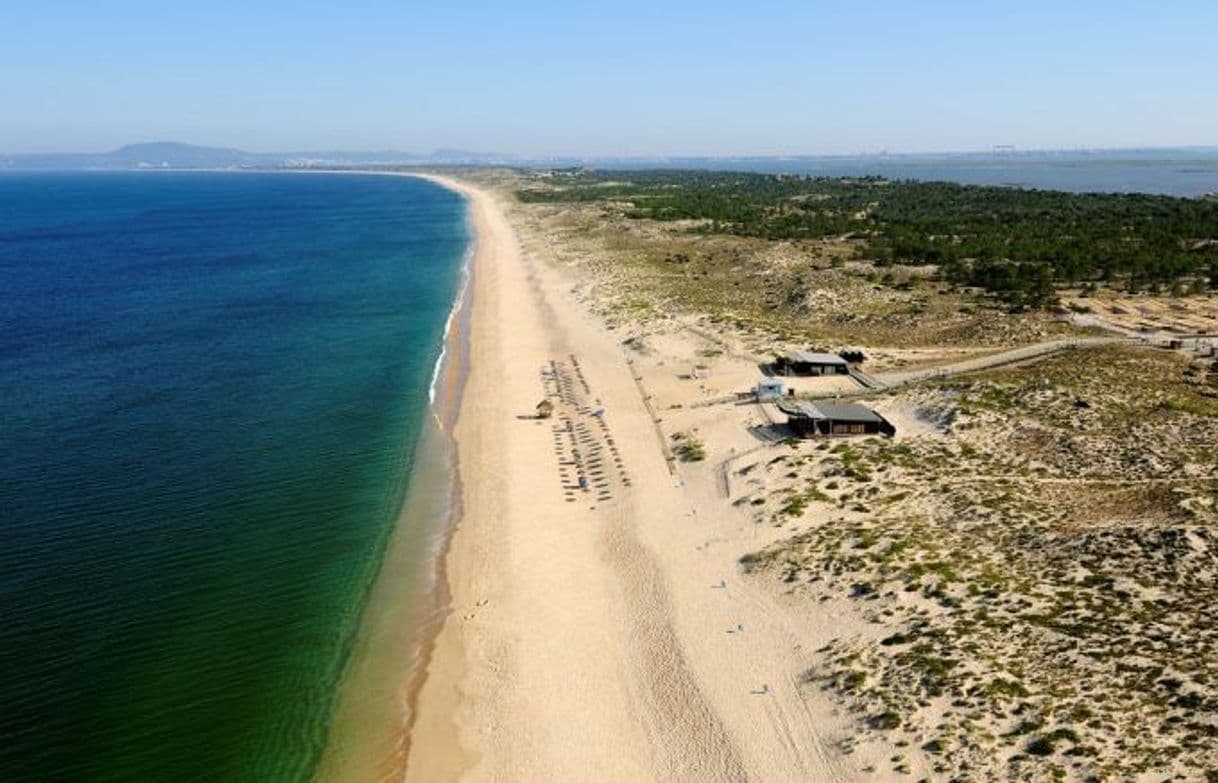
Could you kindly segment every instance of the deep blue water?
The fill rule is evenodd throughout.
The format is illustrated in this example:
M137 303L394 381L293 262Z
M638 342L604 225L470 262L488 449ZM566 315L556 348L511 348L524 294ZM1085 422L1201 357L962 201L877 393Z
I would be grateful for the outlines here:
M188 173L98 173L90 174L0 174L0 595L0 780L307 780L324 743L337 686L366 595L397 513L468 237L461 198L428 182L382 176Z

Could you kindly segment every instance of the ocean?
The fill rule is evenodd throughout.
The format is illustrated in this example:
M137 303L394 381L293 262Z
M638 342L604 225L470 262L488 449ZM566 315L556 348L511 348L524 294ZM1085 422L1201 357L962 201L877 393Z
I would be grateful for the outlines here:
M424 545L436 531L397 529L417 444L429 417L428 393L470 239L462 197L426 181L389 176L161 172L0 174L0 594L5 612L0 628L0 780L291 781L310 779L323 752L362 612L392 538L413 535Z

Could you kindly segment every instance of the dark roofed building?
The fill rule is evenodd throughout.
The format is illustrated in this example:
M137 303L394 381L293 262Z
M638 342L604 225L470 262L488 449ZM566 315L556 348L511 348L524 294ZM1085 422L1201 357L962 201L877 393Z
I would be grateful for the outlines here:
M854 364L860 364L865 361L866 355L862 350L855 348L847 348L839 351L838 355L849 363Z
M895 427L878 413L864 406L853 403L814 402L780 400L777 407L788 417L788 424L800 437L881 434L891 437L895 434Z
M834 354L806 351L798 351L790 354L777 356L773 366L774 372L779 375L790 376L846 375L849 371L848 362L840 356Z

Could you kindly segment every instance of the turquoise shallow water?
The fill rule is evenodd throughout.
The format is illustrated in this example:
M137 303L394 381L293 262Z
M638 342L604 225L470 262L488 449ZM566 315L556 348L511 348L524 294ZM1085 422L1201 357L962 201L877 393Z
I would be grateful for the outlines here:
M302 780L308 778L324 745L337 688L366 596L397 515L468 237L461 198L430 183L391 176L177 173L0 174L0 590L5 616L0 628L0 780Z

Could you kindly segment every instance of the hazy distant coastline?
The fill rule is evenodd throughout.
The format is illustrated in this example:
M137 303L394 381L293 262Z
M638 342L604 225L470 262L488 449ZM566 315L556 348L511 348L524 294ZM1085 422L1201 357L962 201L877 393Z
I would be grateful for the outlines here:
M0 171L175 169L300 169L378 166L505 166L528 168L673 169L732 170L824 176L880 176L890 179L944 180L968 184L1027 187L1082 192L1141 192L1190 197L1218 192L1218 147L1078 150L1050 150L790 156L538 157L444 149L426 153L394 151L306 151L275 153L255 153L232 148L205 147L173 142L133 144L103 153L50 153L0 156Z

